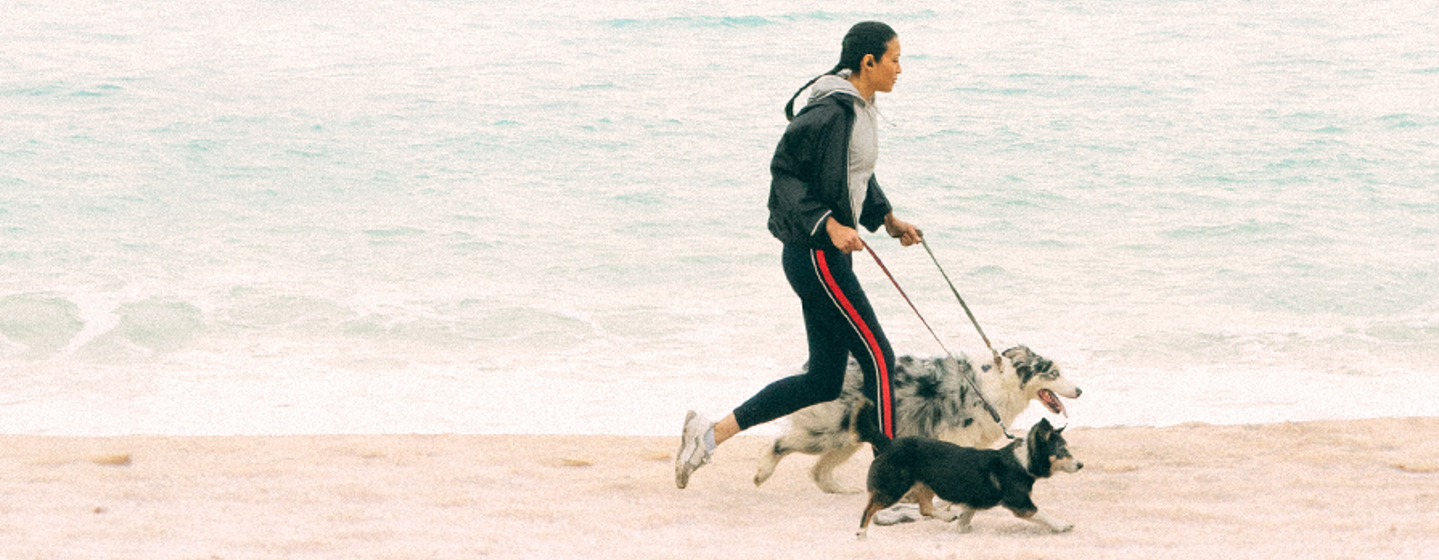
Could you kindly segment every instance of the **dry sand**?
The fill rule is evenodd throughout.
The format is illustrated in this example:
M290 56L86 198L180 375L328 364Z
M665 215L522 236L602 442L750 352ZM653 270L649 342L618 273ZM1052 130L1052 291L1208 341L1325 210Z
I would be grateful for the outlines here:
M1065 434L1086 469L1036 483L1036 501L1053 515L1077 525L1071 534L1050 534L999 509L978 514L973 533L959 534L938 520L871 529L867 542L853 538L865 496L821 494L806 478L811 457L791 456L763 488L751 485L755 459L767 438L740 437L725 445L683 492L673 487L672 456L677 438L582 436L478 436L136 437L94 438L0 436L0 558L197 558L742 558L1135 558L1439 558L1439 417L1245 426L1188 425L1164 428L1071 429ZM842 481L861 485L869 454L866 450L838 471Z

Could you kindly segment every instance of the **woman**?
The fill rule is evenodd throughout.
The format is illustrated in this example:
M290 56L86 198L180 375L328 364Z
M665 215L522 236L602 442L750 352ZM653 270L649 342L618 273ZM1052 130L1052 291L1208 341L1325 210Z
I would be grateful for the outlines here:
M708 462L715 448L738 432L840 396L849 359L852 354L863 369L866 392L876 404L880 428L893 438L889 374L894 364L894 356L852 269L852 254L865 248L856 227L876 231L881 225L906 247L920 242L921 232L914 226L895 217L874 175L877 152L877 112L873 101L876 92L890 92L900 72L898 35L886 23L862 22L852 27L843 39L840 63L829 72L810 81L791 98L784 111L791 121L772 158L769 229L784 245L782 260L788 282L801 299L810 354L807 372L771 383L716 424L691 411L687 414L676 462L676 485L683 489L694 471ZM797 116L793 114L794 99L809 86L815 86L807 103Z

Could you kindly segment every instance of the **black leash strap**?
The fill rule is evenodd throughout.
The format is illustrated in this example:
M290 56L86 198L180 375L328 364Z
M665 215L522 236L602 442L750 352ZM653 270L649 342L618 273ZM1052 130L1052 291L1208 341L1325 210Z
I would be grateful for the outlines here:
M958 363L960 362L948 349L934 330L928 323L912 301L872 248L861 239L863 245L903 298L918 317L948 357ZM992 418L1001 428L1006 437L1013 439L1018 439L1009 432L998 411L984 396L973 376L963 376L968 383ZM997 369L1001 364L999 354L994 352ZM969 314L969 309L965 305L965 310ZM971 312L970 317L973 322L974 318ZM989 345L989 341L985 337L985 342ZM935 256L930 251L931 259ZM925 249L929 250L926 242ZM961 305L965 304L961 298ZM959 296L956 289L955 295ZM993 347L989 346L993 353ZM980 334L984 337L981 329ZM951 289L954 289L951 282ZM979 327L976 321L975 326Z
M1002 363L1000 354L995 349L983 331L969 307L964 301L925 240L921 237L921 243L942 275L954 295L983 340L987 347L991 350L994 360L996 368L1001 368Z

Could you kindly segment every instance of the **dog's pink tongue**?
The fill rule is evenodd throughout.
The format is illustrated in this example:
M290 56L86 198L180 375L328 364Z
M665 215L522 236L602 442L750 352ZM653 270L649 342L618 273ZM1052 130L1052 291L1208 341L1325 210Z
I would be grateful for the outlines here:
M1050 411L1056 414L1062 414L1067 416L1064 406L1058 396L1053 391L1046 389L1041 389L1038 394L1039 399Z

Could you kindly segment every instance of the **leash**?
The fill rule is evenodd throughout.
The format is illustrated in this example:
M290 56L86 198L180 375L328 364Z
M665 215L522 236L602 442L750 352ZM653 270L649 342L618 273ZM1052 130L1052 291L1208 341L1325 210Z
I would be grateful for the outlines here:
M949 350L887 268L873 249L861 238L862 245L871 255L879 267L883 271L900 294L948 357L959 364L959 360ZM1010 433L997 409L986 398L972 375L963 376L972 389L979 398L984 408L1001 428L1005 436L1012 440L1018 438ZM999 368L1001 363L999 354L995 352L991 344L990 350L994 353L996 368ZM964 307L973 322L974 317L961 298L960 302ZM988 346L989 342L981 330L980 333ZM929 250L926 242L924 247ZM952 282L950 289L954 290ZM955 294L958 298L958 293L956 289ZM976 320L975 327L979 328ZM930 252L932 260L934 255ZM943 275L943 269L939 268ZM949 277L945 276L947 282Z
M921 236L921 243L929 255L973 325L976 329L993 356L995 365L997 369L1001 369L1002 362L1001 356L995 349L983 331L969 307L962 298L925 240Z

